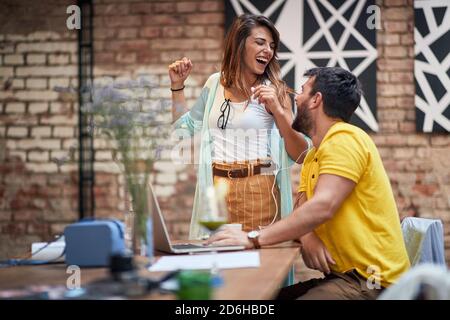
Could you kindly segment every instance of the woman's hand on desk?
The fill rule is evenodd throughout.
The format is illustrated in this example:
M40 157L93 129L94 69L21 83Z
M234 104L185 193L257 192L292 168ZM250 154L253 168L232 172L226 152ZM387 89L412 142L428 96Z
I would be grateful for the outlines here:
M253 249L253 244L248 238L246 232L232 228L226 228L226 227L222 230L217 232L210 236L206 243L209 245L225 246L232 245L236 245L245 246L246 249Z

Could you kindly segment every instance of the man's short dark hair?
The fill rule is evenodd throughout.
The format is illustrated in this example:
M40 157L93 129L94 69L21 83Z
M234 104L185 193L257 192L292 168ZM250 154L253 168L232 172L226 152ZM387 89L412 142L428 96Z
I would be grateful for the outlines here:
M357 77L347 70L337 67L318 67L307 70L304 74L304 76L311 77L315 77L312 89L312 94L319 92L321 93L323 98L324 112L326 115L332 118L338 118L346 122L349 122L352 115L360 103L362 92L361 85Z

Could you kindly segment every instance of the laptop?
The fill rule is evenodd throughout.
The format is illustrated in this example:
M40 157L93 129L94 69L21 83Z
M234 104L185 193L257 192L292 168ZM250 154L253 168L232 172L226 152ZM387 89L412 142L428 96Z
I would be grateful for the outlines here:
M199 243L189 243L189 242L178 244L172 244L169 237L162 213L161 212L160 208L151 184L149 182L149 191L150 195L149 200L153 215L153 224L154 248L159 251L177 254L184 254L201 252L222 251L229 251L244 250L246 246L224 246L206 245Z

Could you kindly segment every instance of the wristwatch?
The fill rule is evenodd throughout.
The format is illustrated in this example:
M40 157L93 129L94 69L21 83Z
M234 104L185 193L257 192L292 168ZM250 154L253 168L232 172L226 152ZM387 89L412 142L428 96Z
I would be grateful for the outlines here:
M259 241L260 232L255 230L247 233L247 236L249 240L253 243L255 249L257 249L261 248Z

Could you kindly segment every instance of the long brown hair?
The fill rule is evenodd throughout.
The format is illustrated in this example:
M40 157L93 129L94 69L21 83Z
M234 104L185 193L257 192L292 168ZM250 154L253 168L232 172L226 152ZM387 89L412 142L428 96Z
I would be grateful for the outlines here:
M261 82L262 80L267 79L276 87L278 98L282 106L286 108L286 103L288 98L287 93L287 87L285 83L281 78L280 66L277 57L277 51L279 46L280 38L279 33L272 22L266 17L261 15L243 14L235 19L228 32L225 39L225 46L221 69L221 74L220 79L221 83L225 88L229 88L233 86L245 95L250 100L251 93L245 84L242 76L243 70L243 60L245 48L245 43L248 36L250 36L252 29L259 26L265 27L270 31L275 45L273 57L268 64L263 74L258 76L257 81Z

